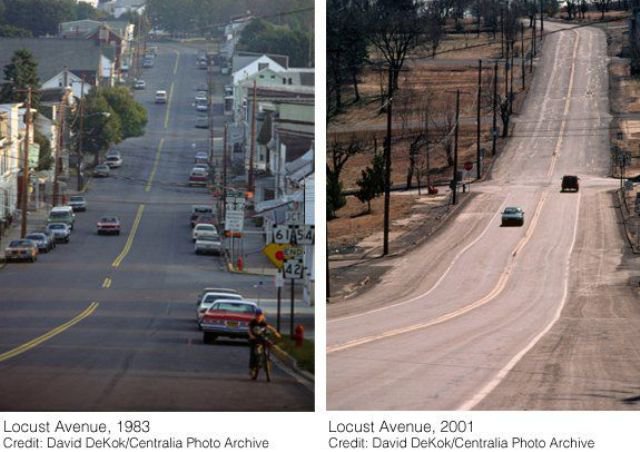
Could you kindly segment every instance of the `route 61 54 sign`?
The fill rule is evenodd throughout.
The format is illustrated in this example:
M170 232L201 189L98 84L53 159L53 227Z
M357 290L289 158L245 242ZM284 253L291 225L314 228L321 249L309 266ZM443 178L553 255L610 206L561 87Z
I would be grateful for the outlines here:
M283 267L283 274L284 278L295 279L302 279L304 275L304 264L302 258L295 258L286 260Z

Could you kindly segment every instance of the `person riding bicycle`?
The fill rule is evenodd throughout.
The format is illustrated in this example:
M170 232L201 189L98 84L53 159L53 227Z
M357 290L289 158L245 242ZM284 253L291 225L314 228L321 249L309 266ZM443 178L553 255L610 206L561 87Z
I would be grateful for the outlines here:
M249 328L248 335L249 333L250 354L249 369L251 370L255 367L256 363L255 349L257 344L261 341L265 341L264 333L272 332L276 338L280 338L281 336L275 328L267 323L265 316L261 308L257 308L255 312L255 317L249 323Z

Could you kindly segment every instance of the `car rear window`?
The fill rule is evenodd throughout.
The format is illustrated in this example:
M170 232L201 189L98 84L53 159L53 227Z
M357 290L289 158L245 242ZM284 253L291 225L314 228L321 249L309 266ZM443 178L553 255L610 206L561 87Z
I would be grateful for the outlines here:
M229 298L234 299L241 299L243 298L238 295L230 294L209 294L204 297L203 303L208 304L210 304L216 301L216 300Z
M255 307L251 305L245 304L229 303L224 302L220 303L214 303L210 310L211 311L220 311L234 313L251 314L255 313Z
M68 212L51 212L50 215L50 217L57 218L63 218L69 216Z

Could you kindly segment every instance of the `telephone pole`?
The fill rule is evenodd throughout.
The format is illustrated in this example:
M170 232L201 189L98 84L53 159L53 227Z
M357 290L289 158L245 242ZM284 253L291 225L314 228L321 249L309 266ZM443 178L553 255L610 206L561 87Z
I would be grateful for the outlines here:
M80 103L79 108L79 122L78 145L77 168L77 190L81 191L83 187L83 177L82 173L83 159L83 152L82 145L83 147L84 124L84 105L85 101L84 90L84 77L81 83Z
M30 131L32 119L31 116L31 100L32 90L30 86L26 90L27 92L25 122L26 127L23 151L23 163L22 186L21 209L21 237L24 238L27 232L27 216L29 193L28 194L29 176L29 163Z
M542 40L544 28L543 13L543 0L540 0L540 19L541 25L540 29L541 33L540 32L540 37Z
M458 173L457 169L458 165L458 142L459 120L459 105L460 91L456 89L456 112L455 116L454 137L454 154L453 175L453 179L452 188L453 192L452 203L454 205L456 204L456 200L458 179Z
M385 170L384 181L384 214L383 237L383 257L389 254L389 233L390 211L391 168L391 147L392 123L393 82L395 76L394 69L390 64L389 69L388 84L387 117L387 132L384 149Z
M222 208L223 212L222 216L223 222L226 215L226 207L227 185L227 142L228 126L225 121L224 127L223 148L223 188L222 199L223 197Z
M476 167L477 165L477 179L481 179L481 142L480 144L481 136L481 105L482 83L482 61L480 58L479 62L478 73L478 81L477 104L477 128L476 132L477 144Z
M521 65L522 87L523 92L525 89L525 57L524 36L524 25L525 24L521 23Z
M493 125L492 132L492 155L495 156L496 152L497 127L497 95L498 73L498 63L497 60L494 64L494 70L493 93L493 122L492 127Z
M256 137L256 105L257 93L256 82L254 79L253 86L253 96L252 109L251 132L250 155L249 164L248 187L248 191L254 194L255 190L255 185L254 162L255 147Z

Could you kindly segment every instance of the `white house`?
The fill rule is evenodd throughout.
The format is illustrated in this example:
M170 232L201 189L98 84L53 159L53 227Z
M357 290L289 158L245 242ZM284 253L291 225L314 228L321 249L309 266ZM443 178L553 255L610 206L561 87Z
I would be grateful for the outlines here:
M234 85L265 69L269 69L277 73L286 71L287 67L271 58L272 57L266 55L246 57L246 56L233 56L233 71L232 76Z
M23 141L23 137L20 133L20 104L14 103L9 104L0 104L0 214L0 221L6 222L10 216L14 216L17 208L17 202L18 174L20 170L21 154L20 152Z

